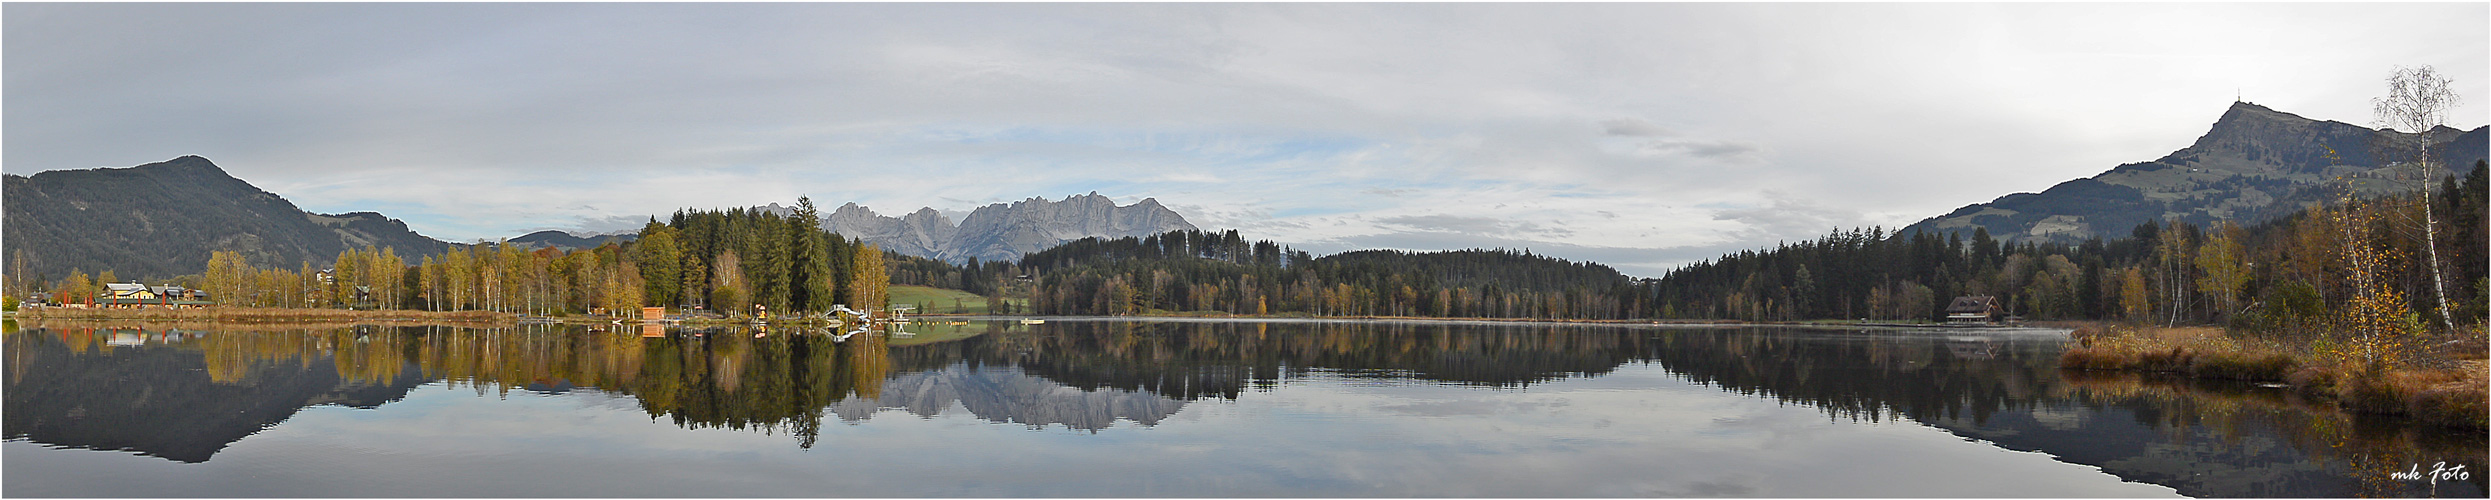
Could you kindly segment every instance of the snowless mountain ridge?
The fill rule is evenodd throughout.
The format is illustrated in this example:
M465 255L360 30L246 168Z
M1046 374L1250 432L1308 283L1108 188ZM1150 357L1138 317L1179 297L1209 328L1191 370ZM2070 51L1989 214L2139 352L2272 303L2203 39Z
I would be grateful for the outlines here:
M1144 236L1172 231L1198 229L1178 214L1149 197L1130 205L1118 206L1109 198L1094 192L1054 201L1037 196L1007 204L997 203L977 208L956 224L950 218L931 208L922 208L898 217L886 216L851 201L824 215L823 228L901 253L958 263L974 258L983 261L1015 261L1023 255L1087 237L1119 238ZM793 208L774 204L759 209L788 214Z

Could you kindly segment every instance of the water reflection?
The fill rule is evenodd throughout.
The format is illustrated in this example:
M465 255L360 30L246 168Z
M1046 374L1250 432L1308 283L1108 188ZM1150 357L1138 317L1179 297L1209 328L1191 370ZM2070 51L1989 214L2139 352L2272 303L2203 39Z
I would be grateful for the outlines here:
M426 380L404 362L357 364L364 359L346 356L302 356L317 344L335 342L336 336L209 333L201 330L77 329L18 331L7 336L8 383L5 393L5 434L12 439L24 438L57 446L132 451L182 462L203 462L229 444L288 417L303 407L324 404L371 408L396 400Z
M2046 332L1840 332L1776 329L1679 329L1501 324L1055 321L1037 327L1000 322L918 325L909 337L734 329L600 331L554 324L498 329L427 327L153 329L47 326L7 336L6 436L54 446L132 451L182 462L203 462L228 445L317 404L378 408L429 382L505 398L514 390L557 394L583 389L626 396L651 418L689 429L732 429L790 436L801 449L816 446L825 424L865 425L889 411L926 419L959 410L989 422L1099 433L1121 426L1160 427L1203 400L1237 400L1306 380L1414 384L1510 392L1564 379L1595 378L1638 363L1720 391L1804 406L1835 420L1922 424L2007 449L2041 452L2133 481L2165 485L2191 496L2484 496L2483 477L2437 484L2388 479L2387 472L2444 460L2481 472L2485 447L2480 434L2350 417L2262 388L2059 372L2054 366L2060 337ZM1414 415L1442 415L1462 409L1401 405Z
M2391 480L2389 472L2445 461L2482 471L2486 446L2480 432L2410 425L2383 418L2361 418L2293 399L2286 391L2231 384L2057 371L2058 339L1939 336L1911 332L1826 335L1786 332L1662 336L1655 358L1671 370L1730 391L1763 395L1815 407L1834 417L1860 419L1906 418L2009 449L2047 453L2064 461L2095 466L2127 480L2172 486L2184 495L2226 497L2319 496L2486 496L2484 477L2439 484Z
M831 408L842 420L853 422L865 421L881 410L895 408L920 417L931 418L956 405L984 420L999 423L1019 423L1036 429L1056 425L1095 432L1113 426L1119 419L1152 426L1183 409L1186 402L1149 392L1118 389L1078 390L1009 366L958 364L941 369L896 375L883 383L880 397L849 399L838 403Z

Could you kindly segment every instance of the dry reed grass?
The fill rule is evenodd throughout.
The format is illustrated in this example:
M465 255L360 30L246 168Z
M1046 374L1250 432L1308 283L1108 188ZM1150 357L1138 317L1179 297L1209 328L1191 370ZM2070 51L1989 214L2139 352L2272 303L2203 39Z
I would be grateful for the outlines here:
M2418 421L2454 427L2485 428L2491 405L2486 403L2486 392L2491 392L2491 378L2482 359L2464 360L2437 366L2422 364L2407 368L2368 370L2325 362L2311 353L2276 341L2238 338L2211 327L2162 328L2095 324L2081 326L2072 335L2074 342L2061 356L2062 369L2169 373L2201 378L2285 383L2307 398L2335 401L2344 411L2405 415Z

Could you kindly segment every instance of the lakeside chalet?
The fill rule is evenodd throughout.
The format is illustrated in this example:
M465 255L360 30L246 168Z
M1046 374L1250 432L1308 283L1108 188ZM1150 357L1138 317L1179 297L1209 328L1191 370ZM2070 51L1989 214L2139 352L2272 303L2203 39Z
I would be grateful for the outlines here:
M1945 322L1955 324L1998 323L2007 316L1995 296L1964 296L1955 298L1945 310Z

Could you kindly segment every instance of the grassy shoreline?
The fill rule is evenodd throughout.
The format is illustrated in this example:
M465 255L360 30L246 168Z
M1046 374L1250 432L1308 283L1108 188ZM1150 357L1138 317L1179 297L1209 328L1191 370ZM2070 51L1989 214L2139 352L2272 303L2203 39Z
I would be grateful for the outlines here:
M2491 371L2478 349L2459 351L2445 359L2373 371L2325 360L2304 346L2273 340L2244 338L2214 327L2164 327L2093 324L2078 327L2060 361L2061 369L2171 374L2204 379L2224 379L2283 385L2307 399L2330 402L2341 411L2402 416L2424 423L2470 429L2486 429L2486 392L2491 392Z

